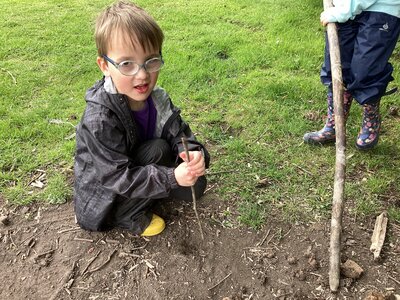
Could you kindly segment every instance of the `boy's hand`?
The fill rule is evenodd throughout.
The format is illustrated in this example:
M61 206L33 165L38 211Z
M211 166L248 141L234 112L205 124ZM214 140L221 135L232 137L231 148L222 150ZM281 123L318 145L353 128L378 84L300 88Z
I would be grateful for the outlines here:
M185 152L180 153L179 156L185 161L179 165L174 171L177 182L180 186L190 186L194 185L198 177L205 175L205 163L203 155L200 151L189 151L190 160L191 161L187 162L187 158Z

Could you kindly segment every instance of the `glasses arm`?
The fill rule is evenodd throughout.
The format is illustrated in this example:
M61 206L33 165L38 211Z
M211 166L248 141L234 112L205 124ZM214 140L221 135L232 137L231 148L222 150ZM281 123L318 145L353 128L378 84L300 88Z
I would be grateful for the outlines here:
M105 55L101 56L107 61L111 63L112 65L118 69L119 66L115 63L117 62L115 62L107 56Z

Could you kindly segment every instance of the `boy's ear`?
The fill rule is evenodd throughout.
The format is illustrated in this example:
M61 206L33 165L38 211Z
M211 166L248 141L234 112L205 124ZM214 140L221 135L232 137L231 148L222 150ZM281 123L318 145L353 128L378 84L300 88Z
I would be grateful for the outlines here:
M103 72L104 76L108 76L110 75L108 66L107 62L104 58L100 57L97 57L97 63L101 71Z

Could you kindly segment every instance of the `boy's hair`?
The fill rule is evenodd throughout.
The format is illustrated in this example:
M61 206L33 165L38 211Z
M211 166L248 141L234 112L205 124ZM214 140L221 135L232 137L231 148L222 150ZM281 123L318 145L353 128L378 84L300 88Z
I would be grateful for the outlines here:
M118 1L104 10L98 17L96 21L95 32L95 38L99 56L107 55L113 37L117 34L123 34L129 37L134 48L137 41L143 48L146 51L150 49L155 49L160 51L161 53L164 36L161 29L153 18L143 9L130 2L124 1Z

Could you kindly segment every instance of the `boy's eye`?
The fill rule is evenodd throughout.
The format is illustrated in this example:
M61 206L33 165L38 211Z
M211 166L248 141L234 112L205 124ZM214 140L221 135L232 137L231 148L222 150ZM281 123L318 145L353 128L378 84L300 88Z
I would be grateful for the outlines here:
M120 63L119 66L122 67L126 68L127 67L132 67L134 64L134 62L130 61L124 61Z

